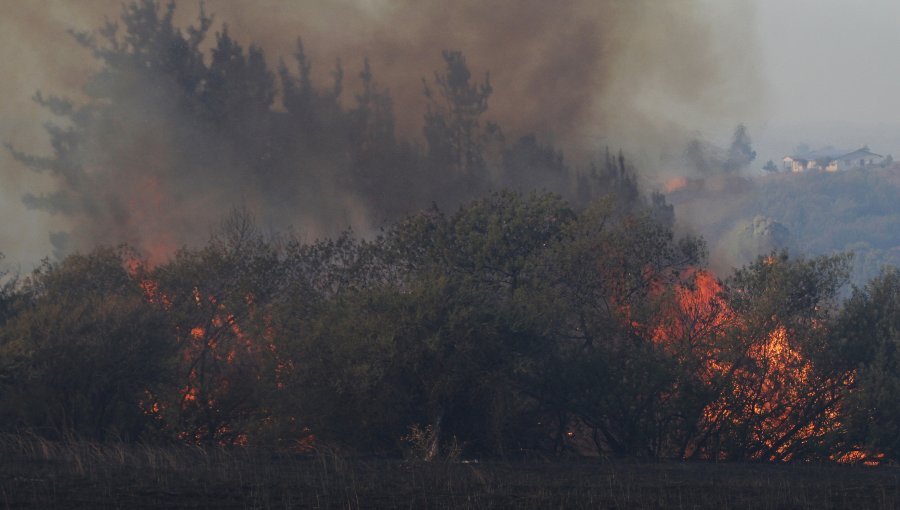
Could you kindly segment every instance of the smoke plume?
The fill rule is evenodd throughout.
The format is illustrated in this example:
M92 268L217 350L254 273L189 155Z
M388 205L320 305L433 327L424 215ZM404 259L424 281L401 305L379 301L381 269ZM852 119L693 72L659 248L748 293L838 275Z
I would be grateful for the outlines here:
M528 181L575 196L576 175L606 147L623 148L646 182L654 186L667 176L686 172L681 158L685 144L699 132L728 130L760 103L760 88L755 67L751 1L731 2L724 7L710 1L524 0L477 1L345 0L329 2L263 0L254 3L208 0L204 8L214 18L200 49L208 66L223 31L246 52L255 43L274 79L273 99L260 115L240 110L240 129L225 128L213 134L211 126L236 126L238 121L207 118L175 100L163 84L129 83L126 76L104 76L105 86L130 98L114 117L89 125L90 136L108 143L78 147L78 172L28 172L22 158L54 153L40 124L51 119L65 130L71 120L56 118L30 99L36 91L71 98L75 109L92 101L89 89L104 65L66 31L94 31L123 14L120 0L81 2L46 0L17 4L0 22L5 80L0 136L18 151L19 161L4 153L0 162L3 175L2 208L7 223L0 231L0 249L16 260L33 260L49 252L51 237L60 253L101 243L132 242L153 258L163 257L178 247L204 241L210 226L234 206L248 206L271 228L291 227L307 237L329 235L349 226L364 232L448 195L459 201L479 191ZM478 169L462 168L446 193L418 168L439 176L454 163L429 161L429 141L423 133L423 116L428 110L422 80L436 88L436 74L449 73L441 50L457 50L464 54L473 86L490 83L489 110L477 119L477 128L486 132L491 120L501 127L503 136L484 142L484 153L497 155L480 170L493 176L484 183L467 174ZM292 55L301 36L318 107L319 135L293 136L297 126L278 73L280 59L300 86L304 74ZM359 98L365 86L364 58L371 64L372 107L390 105L391 117L378 125L396 127L395 139L377 138L380 149L355 156L349 145L330 144L328 133L354 134L352 123L374 138L375 113L359 122ZM561 176L556 181L496 170L505 161L541 158ZM172 23L183 30L198 22L198 4L179 1ZM341 94L329 97L338 58L344 74ZM532 133L537 136L517 145L515 140ZM207 93L202 99L208 105L216 99Z

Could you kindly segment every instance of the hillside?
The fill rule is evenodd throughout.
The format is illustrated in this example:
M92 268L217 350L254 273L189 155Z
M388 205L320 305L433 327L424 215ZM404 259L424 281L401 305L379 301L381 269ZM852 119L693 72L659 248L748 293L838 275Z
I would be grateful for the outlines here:
M877 275L884 264L900 266L900 165L887 168L875 168L864 171L832 173L774 174L751 179L735 177L716 177L704 180L686 181L667 195L673 205L679 222L707 238L713 265L721 272L743 264L760 254L776 249L786 248L796 254L819 255L850 251L854 253L852 280L859 285Z

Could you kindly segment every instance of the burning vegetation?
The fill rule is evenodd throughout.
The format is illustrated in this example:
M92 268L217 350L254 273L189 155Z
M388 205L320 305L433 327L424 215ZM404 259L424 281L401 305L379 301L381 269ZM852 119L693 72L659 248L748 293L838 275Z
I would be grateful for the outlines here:
M4 389L0 403L5 423L53 437L162 438L201 444L272 445L304 451L321 443L338 443L362 452L401 452L411 430L428 430L428 456L448 454L513 455L526 451L629 455L656 458L788 461L818 459L875 462L894 461L892 406L881 389L899 379L888 323L900 315L900 282L889 272L841 306L836 297L846 279L847 257L792 259L782 254L760 259L722 282L703 267L703 245L698 239L679 239L648 214L624 213L603 202L579 212L554 195L520 195L504 191L471 203L449 217L437 210L411 216L370 242L348 236L310 244L291 238L264 238L244 213L235 213L203 248L180 250L172 260L153 266L135 262L133 252L105 248L45 265L6 293L0 352Z
M431 458L458 453L505 456L534 452L718 460L897 462L900 458L900 412L891 397L900 386L896 332L900 327L900 278L889 270L841 304L849 257L790 258L782 251L757 259L722 280L707 268L704 240L673 233L674 211L661 193L646 198L625 155L607 152L581 169L567 164L559 150L529 134L508 143L504 129L485 118L493 91L489 76L474 79L462 52L443 52L444 68L425 82L424 144L403 141L396 133L392 96L377 83L366 59L352 106L342 103L345 71L339 62L326 89L312 85L310 60L299 40L292 64L270 71L262 49L242 47L224 28L207 42L213 19L202 10L195 25L182 32L173 25L174 9L146 0L126 5L121 24L75 37L102 64L85 89L87 104L38 95L37 100L63 121L48 128L53 154L45 158L11 150L26 167L50 172L59 184L55 193L25 197L28 205L68 216L75 228L56 238L59 258L2 287L0 308L0 425L45 436L230 445L271 445L296 452L334 443L365 453L399 453L413 446ZM692 147L697 164L717 161L732 176L756 157L741 126L727 155L709 154L699 142ZM204 244L198 236L211 212L242 202ZM313 242L287 228L296 220L324 239ZM693 186L685 180L670 183L672 193ZM366 234L336 233L350 223ZM134 248L93 247L125 242Z

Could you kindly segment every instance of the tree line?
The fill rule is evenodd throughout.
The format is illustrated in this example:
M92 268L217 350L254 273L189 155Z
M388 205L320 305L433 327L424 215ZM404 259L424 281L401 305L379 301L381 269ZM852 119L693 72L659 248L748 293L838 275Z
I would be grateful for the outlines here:
M606 454L680 459L897 461L897 329L900 276L887 270L841 302L839 291L847 281L848 257L791 258L780 252L758 259L721 281L706 270L703 240L673 234L673 211L662 195L643 196L624 156L609 154L583 171L571 169L559 151L528 134L508 144L502 129L485 118L492 89L489 78L474 79L461 52L443 52L443 69L424 81L423 143L417 144L396 136L391 95L378 85L367 60L359 71L361 90L344 105L344 67L337 62L328 88L313 86L310 61L300 40L291 63L271 71L259 47L243 48L223 27L207 55L202 50L213 21L201 8L196 24L182 31L173 24L174 5L142 0L126 4L119 23L74 36L101 64L84 89L86 103L38 94L35 98L61 120L47 127L53 154L41 157L11 149L25 167L50 173L60 186L51 194L25 197L26 204L74 218L75 231L53 236L59 255L27 275L6 275L0 298L0 429L52 437L271 446L301 451L332 443L363 453L442 455ZM243 201L259 218L238 207L204 244L197 232L226 208ZM740 128L727 161L735 168L756 157ZM377 219L381 227L361 236L345 230L350 214ZM319 242L290 232L292 221L324 224Z
M302 451L323 444L338 444L357 452L399 454L416 446L432 457L459 450L468 455L598 454L681 459L897 461L900 418L894 391L899 385L897 322L900 318L900 274L890 269L842 302L837 296L847 277L848 257L789 258L784 252L762 257L722 282L703 269L704 247L699 239L679 238L647 213L623 213L605 200L578 211L556 195L496 192L448 214L433 208L394 224L375 240L361 240L349 234L309 244L288 236L262 236L246 212L234 212L203 248L180 250L170 261L151 268L127 248L101 248L48 263L4 288L0 337L0 421L7 432L30 432L56 438L170 440L204 444L265 445Z
M400 104L401 109L417 111L424 105L421 139L405 139L396 133L394 98L376 79L375 66L365 59L356 74L356 91L346 91L347 72L338 60L322 86L314 80L312 61L299 37L291 57L272 66L259 46L243 46L224 25L212 37L213 16L201 8L195 24L183 29L174 24L175 2L162 5L156 0L137 0L124 4L120 19L92 32L74 32L76 42L98 62L83 88L81 101L38 92L34 99L56 119L46 127L51 154L35 155L11 146L12 154L25 168L50 175L57 184L51 192L24 196L26 206L69 217L73 229L50 236L58 255L88 250L95 244L128 243L159 260L181 246L201 242L211 224L239 203L253 209L267 229L301 229L312 237L337 235L349 225L366 234L433 204L449 210L493 190L553 191L580 205L616 191L623 207L644 202L630 167L621 155L609 154L582 169L571 168L559 150L528 133L512 136L486 117L493 90L488 74L476 78L459 50L439 53L442 68L423 80L422 104ZM660 196L656 198L661 215L672 214Z

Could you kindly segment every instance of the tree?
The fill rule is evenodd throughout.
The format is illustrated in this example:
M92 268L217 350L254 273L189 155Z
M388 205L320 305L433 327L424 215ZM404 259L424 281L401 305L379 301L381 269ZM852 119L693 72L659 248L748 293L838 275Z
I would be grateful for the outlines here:
M485 156L486 144L499 137L499 126L489 122L482 126L482 115L488 110L488 100L493 91L488 74L482 83L470 83L471 73L461 52L445 50L442 54L446 67L445 73L435 73L433 86L423 79L424 93L428 104L423 131L427 146L427 157L432 167L431 172L437 179L432 196L438 196L438 190L449 197L451 204L479 194L485 190L485 184L488 180Z
M260 128L259 123L267 114L275 98L274 78L267 68L264 55L258 47L251 45L246 55L242 47L229 36L227 24L221 32L216 34L216 45L212 51L212 58L207 71L201 95L207 114L212 118L214 123L223 128L242 128L248 131Z
M0 270L0 329L13 314L13 304L15 295L18 285L18 276L5 270ZM5 255L0 252L0 264L5 260Z
M471 74L462 53L457 51L444 51L442 55L446 65L446 73L435 73L434 82L438 94L423 80L425 97L428 101L428 110L425 117L424 135L428 144L429 157L451 165L462 172L475 172L483 170L483 156L484 143L495 128L489 123L482 133L480 122L481 116L488 110L488 100L493 91L487 74L483 83L470 83Z
M94 55L101 65L84 86L86 104L78 105L68 99L36 93L35 99L61 121L47 125L49 142L53 149L51 156L34 156L13 150L14 156L32 170L49 172L57 181L57 191L42 195L25 195L27 206L67 215L76 219L74 236L55 236L57 250L63 255L92 242L118 243L127 242L151 255L156 248L146 245L149 238L166 239L172 232L167 216L178 210L175 203L168 203L170 186L183 185L189 188L201 166L216 165L216 159L198 149L209 146L205 126L195 114L202 110L198 99L206 82L207 71L200 48L213 20L201 10L197 22L184 33L173 25L174 1L164 9L154 0L141 0L124 5L121 20L125 27L123 35L118 24L109 22L97 34L75 33L76 41ZM179 150L187 143L194 150ZM153 216L154 222L139 219ZM151 151L153 157L142 157Z
M221 444L245 444L259 438L270 415L266 410L273 394L278 389L275 341L270 327L272 307L283 295L283 288L290 280L285 275L279 252L258 233L253 218L246 211L234 210L204 249L179 251L173 260L154 269L147 277L152 286L151 301L163 303L180 355L171 367L173 377L169 384L153 393L148 413L154 416L168 433L189 442Z
M296 389L297 409L318 436L366 448L398 449L398 439L416 425L432 427L434 455L456 439L470 452L499 453L534 441L534 429L526 425L531 422L529 399L518 389L514 369L537 338L514 323L522 315L515 311L518 292L528 287L534 257L561 236L565 226L575 215L556 195L524 196L502 191L468 205L449 218L435 210L413 217L391 229L376 245L349 247L342 257L344 263L324 271L342 276L337 281L350 282L381 273L382 277L361 285L341 283L312 301L312 314L288 313L284 337L295 367L289 386ZM359 263L370 248L380 269L369 269ZM317 259L331 250L308 253Z
M564 447L568 432L584 436L595 450L623 455L658 456L660 452L656 441L659 431L656 414L667 392L671 392L675 376L669 356L654 343L651 326L660 308L660 290L679 282L683 271L701 262L703 257L702 243L695 239L676 239L670 230L647 215L635 216L618 212L609 204L600 203L582 214L565 229L562 241L550 244L535 262L535 272L529 297L524 298L525 316L544 337L543 347L532 353L530 376L532 390L547 412L542 422L554 424L557 448Z
M598 195L619 194L625 207L644 207L633 170L625 166L624 156L609 157L598 173L582 175L576 192L572 172L559 150L527 134L510 147L503 147L500 127L485 119L493 89L487 72L482 80L475 80L461 51L442 52L442 69L423 82L427 109L423 121L424 146L397 137L392 96L375 79L370 61L364 60L355 101L344 101L344 67L338 59L324 88L316 86L311 57L299 38L290 65L281 62L273 72L261 48L238 41L226 25L214 32L213 19L201 6L195 24L182 29L175 24L175 2L132 0L124 4L119 19L93 32L75 33L77 43L96 58L97 68L83 88L83 102L37 93L36 100L56 117L47 130L51 154L34 156L12 148L13 155L30 170L50 173L56 189L24 197L26 205L71 218L72 231L53 234L54 247L61 256L94 244L128 242L157 264L183 246L200 246L210 224L235 203L251 203L267 228L287 229L302 225L321 235L336 235L348 227L374 229L436 203L445 209L456 207L491 190L512 186L525 193L540 188L567 196L578 192L579 208Z
M16 314L0 331L0 410L7 428L29 430L55 438L74 436L98 440L109 438L136 439L154 428L152 421L139 404L168 379L167 365L174 353L174 347L161 306L146 301L140 280L125 268L133 256L124 250L100 248L88 255L73 255L56 264L47 262L26 279L16 301Z
M727 154L727 158L722 166L725 173L735 173L746 167L756 159L756 152L752 148L752 142L746 128L743 124L739 124L735 129L731 145Z
M349 147L352 159L350 173L354 192L368 203L370 211L377 222L398 221L413 211L425 208L439 197L429 196L430 176L425 170L420 151L403 141L398 139L395 132L395 118L393 110L393 100L388 90L380 87L376 80L368 59L366 58L359 76L363 89L356 96L356 106L348 111L349 121Z
M724 338L727 350L722 360L718 386L721 396L709 406L700 429L707 429L699 446L705 457L718 459L756 459L781 461L821 454L824 441L839 425L834 419L850 374L835 363L828 333L839 290L847 281L848 256L839 255L827 257L789 259L785 251L758 258L755 262L736 271L726 283L725 299L735 318Z
M846 422L846 432L841 451L847 460L870 461L897 461L900 457L900 411L896 397L900 389L900 320L900 274L894 269L888 268L862 288L857 288L846 304L835 329L837 357L842 360L847 368L855 371L842 417Z
M570 191L569 168L565 163L562 152L549 145L542 145L534 135L527 135L519 138L513 146L504 150L502 156L502 166L503 176L501 182L504 188L515 190L521 193L527 193L533 191L542 191L566 194Z
M584 186L589 191L582 196L580 206L587 207L599 199L607 199L607 203L613 205L617 210L617 214L642 213L646 206L639 189L633 167L627 163L624 153L620 151L617 156L612 155L607 146L603 162L599 164L592 163L587 177L580 185Z

